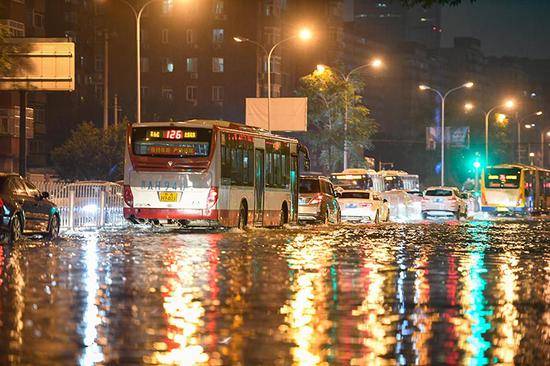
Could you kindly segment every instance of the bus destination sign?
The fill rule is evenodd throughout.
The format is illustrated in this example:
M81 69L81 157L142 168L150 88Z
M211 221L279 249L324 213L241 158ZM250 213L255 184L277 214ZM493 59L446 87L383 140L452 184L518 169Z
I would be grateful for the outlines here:
M170 129L164 130L147 130L147 137L150 139L178 140L191 140L197 138L197 132L195 131L175 129Z

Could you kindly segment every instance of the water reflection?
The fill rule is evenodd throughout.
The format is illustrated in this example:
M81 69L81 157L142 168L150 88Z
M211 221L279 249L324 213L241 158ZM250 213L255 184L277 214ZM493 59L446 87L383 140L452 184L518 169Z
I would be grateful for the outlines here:
M329 287L327 287L327 275L326 267L332 256L329 242L321 239L314 242L308 241L304 235L298 235L295 239L287 245L286 252L288 256L288 267L291 272L290 289L290 299L280 310L285 316L285 324L283 328L287 333L289 341L293 344L291 351L294 365L312 365L323 364L327 356L326 346L328 342L327 332L333 324L328 318L327 303L329 299Z
M113 239L103 234L67 240L55 245L25 243L12 248L0 246L0 319L1 323L0 364L60 364L251 365L372 365L547 364L550 353L550 262L547 231L538 223L459 223L449 224L358 226L339 228L301 228L289 230L260 230L243 233L189 234L125 232Z
M80 365L91 365L104 361L102 350L97 341L98 332L97 328L101 322L98 305L99 305L98 294L99 287L98 270L98 262L99 260L97 252L98 237L97 234L90 234L85 239L84 255L85 271L83 280L86 293L85 308L81 324L81 330L83 337L82 341L84 346L83 353L79 361Z

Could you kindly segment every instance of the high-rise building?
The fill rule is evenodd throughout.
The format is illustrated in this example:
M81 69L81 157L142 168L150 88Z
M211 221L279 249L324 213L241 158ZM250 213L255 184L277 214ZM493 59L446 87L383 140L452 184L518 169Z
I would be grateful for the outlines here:
M45 37L45 0L11 0L0 2L0 27L6 29L11 37ZM0 96L0 171L17 171L19 152L18 148L19 138L19 111L20 99L18 92L1 91ZM46 98L45 93L32 92L28 94L27 125L27 141L29 157L29 166L44 164L47 147L45 143L45 112Z

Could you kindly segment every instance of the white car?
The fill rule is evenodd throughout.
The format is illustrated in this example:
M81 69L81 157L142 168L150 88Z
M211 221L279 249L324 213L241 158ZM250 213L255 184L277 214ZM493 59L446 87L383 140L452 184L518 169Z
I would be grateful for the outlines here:
M338 200L341 210L342 220L352 222L367 222L369 221L377 223L381 221L389 221L390 215L389 206L386 199L382 200L377 192L375 192L368 190L345 190L338 193Z
M422 216L425 220L429 216L452 216L457 219L461 217L466 217L468 210L466 201L461 197L463 197L458 188L454 187L434 186L436 187L430 187L424 191L422 202Z

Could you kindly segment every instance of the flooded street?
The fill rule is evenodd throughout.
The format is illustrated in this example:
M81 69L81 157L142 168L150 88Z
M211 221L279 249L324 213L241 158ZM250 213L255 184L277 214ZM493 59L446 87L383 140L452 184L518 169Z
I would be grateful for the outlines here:
M550 222L504 220L438 223L392 224L376 226L308 227L240 232L200 233L149 232L135 229L116 232L89 233L50 243L30 241L0 246L0 365L74 365L109 364L194 365L335 365L434 364L461 365L508 364L539 365L550 364Z

